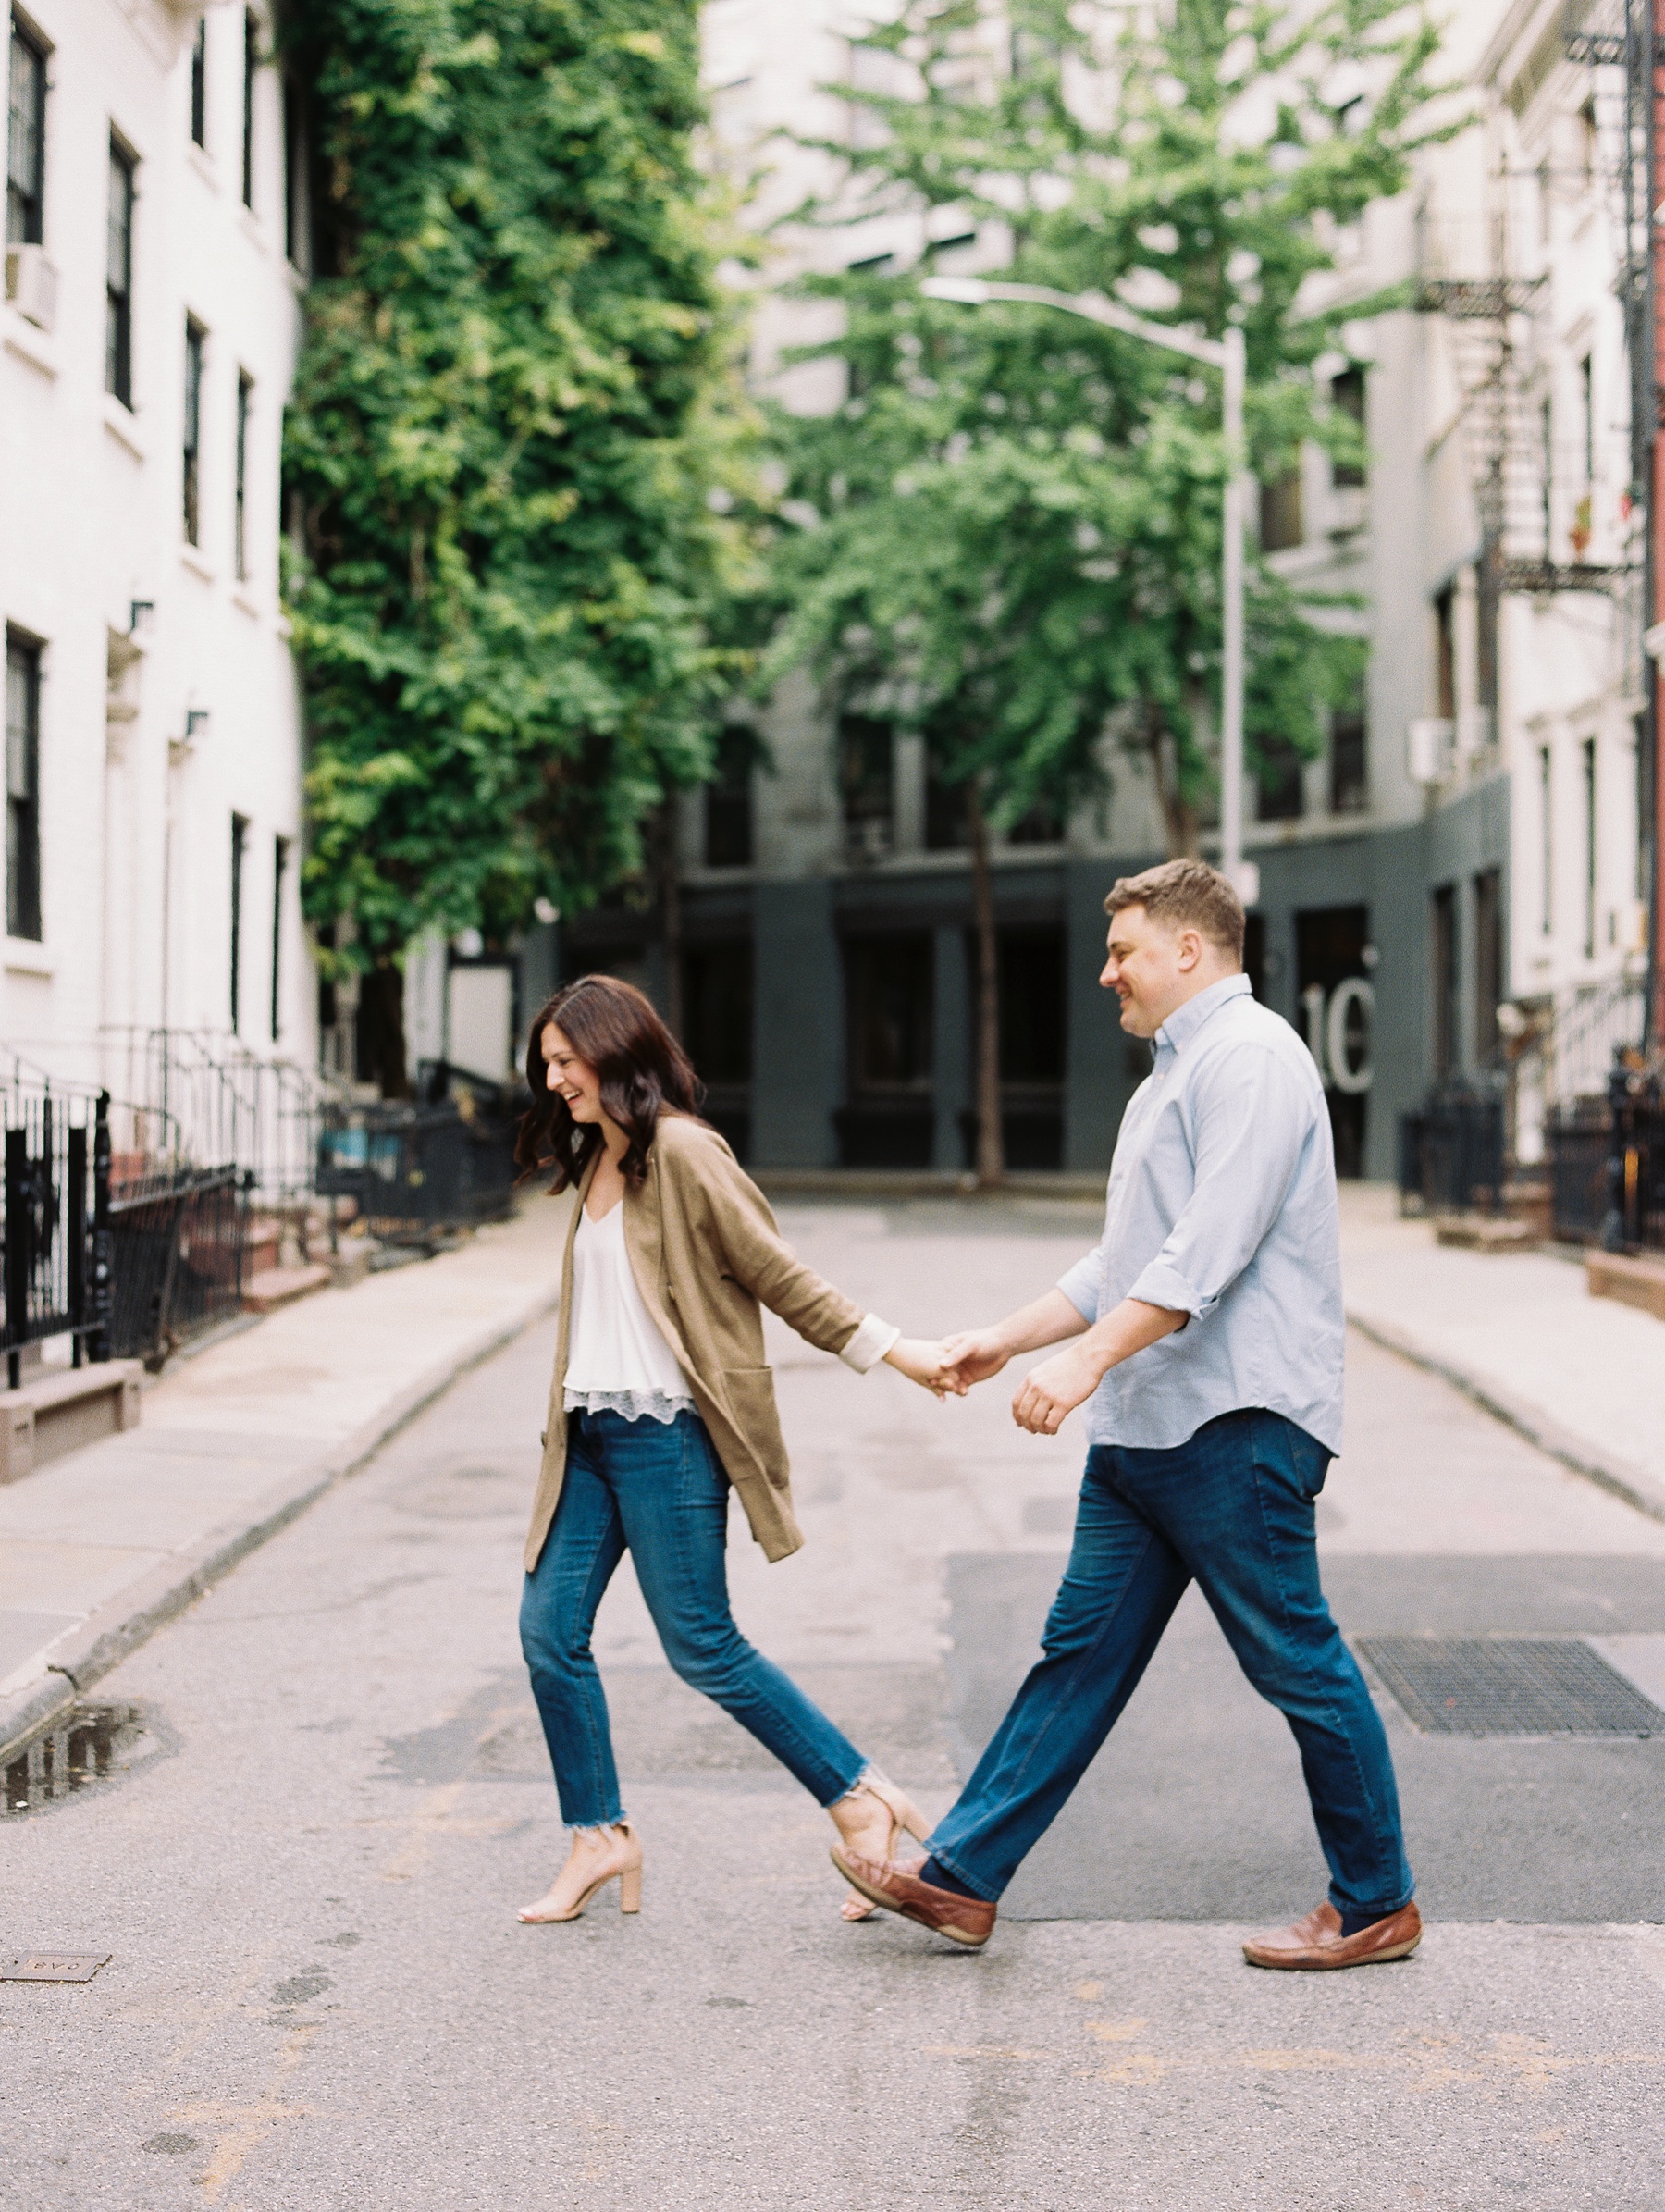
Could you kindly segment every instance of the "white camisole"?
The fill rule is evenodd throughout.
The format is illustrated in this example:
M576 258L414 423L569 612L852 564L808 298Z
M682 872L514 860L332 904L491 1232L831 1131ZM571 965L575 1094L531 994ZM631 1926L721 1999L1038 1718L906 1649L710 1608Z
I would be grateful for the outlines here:
M598 1222L582 1210L574 1249L573 1311L564 1392L566 1410L613 1411L631 1420L646 1417L670 1424L681 1410L696 1411L686 1375L649 1312L634 1279L623 1236L624 1205L620 1201Z

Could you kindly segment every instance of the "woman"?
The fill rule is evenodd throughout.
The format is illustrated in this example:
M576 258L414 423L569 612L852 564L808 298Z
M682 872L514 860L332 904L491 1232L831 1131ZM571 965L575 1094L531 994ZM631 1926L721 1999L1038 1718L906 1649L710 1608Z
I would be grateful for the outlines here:
M763 1351L759 1303L860 1373L882 1360L943 1395L941 1346L907 1341L802 1267L781 1239L767 1204L716 1131L697 1117L698 1084L686 1057L640 991L600 974L563 986L533 1020L526 1057L534 1104L523 1120L516 1155L526 1172L554 1168L553 1191L577 1188L565 1248L555 1364L540 1477L526 1549L521 1637L572 1841L570 1858L545 1896L518 1914L524 1923L573 1920L616 1876L623 1912L639 1909L642 1846L620 1799L605 1698L589 1646L597 1607L625 1549L672 1666L744 1724L827 1809L846 1851L878 1860L891 1856L900 1829L924 1839L922 1816L792 1683L741 1637L729 1612L724 1555L730 1485L771 1562L799 1548L784 1449ZM852 1899L846 1917L866 1917L865 1903Z

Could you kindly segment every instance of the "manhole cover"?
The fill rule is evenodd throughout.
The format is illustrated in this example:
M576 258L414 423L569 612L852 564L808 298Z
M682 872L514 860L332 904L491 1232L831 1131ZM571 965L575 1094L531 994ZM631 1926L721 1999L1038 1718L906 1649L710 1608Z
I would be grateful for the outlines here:
M3 1805L6 1815L25 1813L41 1809L108 1774L117 1753L141 1730L138 1709L125 1704L87 1704L75 1706L67 1718L19 1750L4 1768Z
M1357 1647L1415 1724L1424 1732L1472 1736L1649 1736L1665 1734L1665 1714L1581 1639L1374 1637L1361 1640Z

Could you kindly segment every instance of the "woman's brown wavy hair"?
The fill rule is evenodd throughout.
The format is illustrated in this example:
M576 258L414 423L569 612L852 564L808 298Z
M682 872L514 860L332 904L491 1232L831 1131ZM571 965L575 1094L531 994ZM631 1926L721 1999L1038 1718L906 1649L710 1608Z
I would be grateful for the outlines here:
M603 1139L599 1126L575 1123L564 1100L550 1088L543 1044L545 1029L554 1023L599 1078L603 1110L629 1139L621 1167L627 1180L637 1187L644 1181L658 1116L664 1108L696 1116L704 1091L684 1052L642 991L612 976L592 973L560 988L535 1017L528 1035L525 1069L533 1103L521 1120L514 1154L524 1179L554 1168L553 1193L578 1182Z

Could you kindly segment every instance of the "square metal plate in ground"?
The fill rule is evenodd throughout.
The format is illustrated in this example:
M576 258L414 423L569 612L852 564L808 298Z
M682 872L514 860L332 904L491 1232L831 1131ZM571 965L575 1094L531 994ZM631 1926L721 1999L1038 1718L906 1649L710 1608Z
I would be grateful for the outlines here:
M1665 1736L1665 1715L1583 1640L1542 1637L1378 1637L1360 1640L1358 1648L1417 1727L1428 1733L1471 1736Z
M0 1955L0 1981L26 1981L68 1983L87 1983L111 1959L112 1954L78 1954L42 1952L31 1954Z

